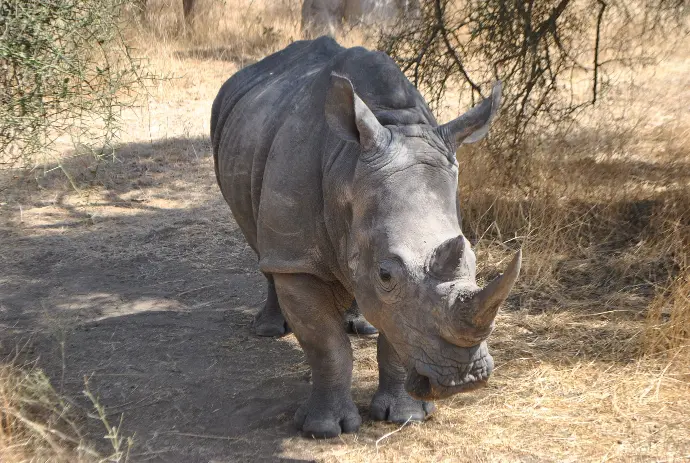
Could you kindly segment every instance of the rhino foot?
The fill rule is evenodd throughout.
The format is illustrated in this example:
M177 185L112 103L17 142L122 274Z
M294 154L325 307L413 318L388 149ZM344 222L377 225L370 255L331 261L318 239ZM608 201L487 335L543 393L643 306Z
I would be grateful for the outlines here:
M377 334L378 330L366 320L360 311L356 301L353 301L349 309L345 313L345 328L347 333L361 335L370 335Z
M254 322L254 327L255 333L259 336L276 337L282 336L289 333L290 329L279 308L273 308L268 306L264 306L255 317Z
M436 406L431 402L423 401L414 399L403 391L399 394L393 394L389 392L384 392L378 391L373 398L370 407L370 416L373 420L397 423L404 423L408 421L423 421L436 410Z
M325 438L336 437L342 433L356 433L361 424L361 417L356 406L350 397L319 397L312 394L308 401L299 408L295 416L295 425L302 433L304 437L319 438Z
M360 314L355 317L346 320L346 330L349 334L366 335L370 335L377 334L378 330L372 325Z

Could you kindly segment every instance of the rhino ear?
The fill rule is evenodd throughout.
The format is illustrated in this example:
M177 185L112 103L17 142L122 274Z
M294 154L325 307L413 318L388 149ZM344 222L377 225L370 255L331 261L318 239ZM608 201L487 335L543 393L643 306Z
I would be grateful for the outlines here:
M346 77L333 73L331 77L330 87L327 93L325 103L325 117L330 128L343 140L352 141L360 144L364 151L376 151L380 148L387 145L390 138L390 132L382 126L371 111L355 92L351 81Z
M488 132L491 122L500 104L502 87L501 83L499 80L493 87L490 96L461 116L456 119L441 126L436 129L443 139L452 146L458 146L463 143L473 143L478 141L485 137Z

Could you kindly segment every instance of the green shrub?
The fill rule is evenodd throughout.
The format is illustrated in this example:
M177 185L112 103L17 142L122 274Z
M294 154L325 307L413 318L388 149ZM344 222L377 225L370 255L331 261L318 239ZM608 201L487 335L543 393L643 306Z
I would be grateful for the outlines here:
M100 157L112 148L112 142L117 133L121 110L134 104L145 88L145 81L151 77L145 70L140 60L134 58L122 35L122 17L124 2L120 0L0 0L0 85L3 89L0 98L0 166L6 168L35 166L55 156L55 140L64 136L76 146L86 147ZM53 163L61 165L56 158Z

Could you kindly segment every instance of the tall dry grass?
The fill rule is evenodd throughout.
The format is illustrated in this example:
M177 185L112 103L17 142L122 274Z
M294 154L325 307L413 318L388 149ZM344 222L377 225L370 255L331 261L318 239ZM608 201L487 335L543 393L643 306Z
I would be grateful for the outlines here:
M176 0L149 0L146 13L141 22L132 16L132 23L138 23L133 39L139 39L140 46L149 47L157 47L167 44L184 47L183 53L185 57L234 61L242 65L259 57L281 48L295 40L299 40L300 0L277 0L273 2L259 2L252 0L240 0L226 3L213 0L198 0L195 6L195 14L192 24L188 25L183 19L181 2Z
M141 20L133 14L130 23L134 26L130 37L147 56L156 58L171 51L167 47L177 48L176 57L226 61L231 61L242 67L303 38L300 26L302 0L236 0L224 2L217 0L197 0L194 18L192 25L186 24L182 15L181 2L176 0L149 0L146 15ZM343 45L350 46L374 43L376 29L362 30L347 26L339 32L337 38Z
M92 405L92 410L84 410L77 406L55 388L46 374L34 364L20 363L18 355L0 362L0 461L4 463L14 463L40 461L55 463L79 463L102 462L124 463L129 461L133 439L122 434L122 414L118 424L111 424L105 409L100 403L98 397L90 391L88 382L85 378L84 394ZM99 420L105 432L102 439L107 440L110 451L105 453L97 451L83 433L85 413L88 418Z
M22 366L11 360L0 364L0 461L8 463L31 461L75 462L93 461L99 455L86 446L80 435L79 426L75 421L74 410L52 387L49 380L41 370L29 365Z
M690 275L690 145L687 138L689 122L677 113L677 127L645 130L649 120L637 119L633 131L616 121L599 121L598 125L587 124L581 129L526 148L528 180L506 187L500 168L482 148L460 155L462 168L460 184L465 230L477 243L479 262L484 262L489 275L494 267L493 260L505 258L507 249L522 246L525 254L525 268L514 297L521 307L534 310L620 311L632 319L647 318L644 332L635 343L637 356L654 355L665 352L678 361L674 364L687 374L690 355L690 306L687 280ZM615 111L612 105L598 109L601 113Z

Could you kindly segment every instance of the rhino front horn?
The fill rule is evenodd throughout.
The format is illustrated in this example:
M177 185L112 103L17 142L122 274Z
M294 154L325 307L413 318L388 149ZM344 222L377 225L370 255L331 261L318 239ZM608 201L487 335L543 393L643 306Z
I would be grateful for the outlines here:
M521 268L522 253L520 249L514 257L508 267L505 273L497 277L486 286L474 295L472 299L472 305L476 308L473 315L472 324L477 328L488 328L492 323L497 314L500 305L504 302L517 279Z

